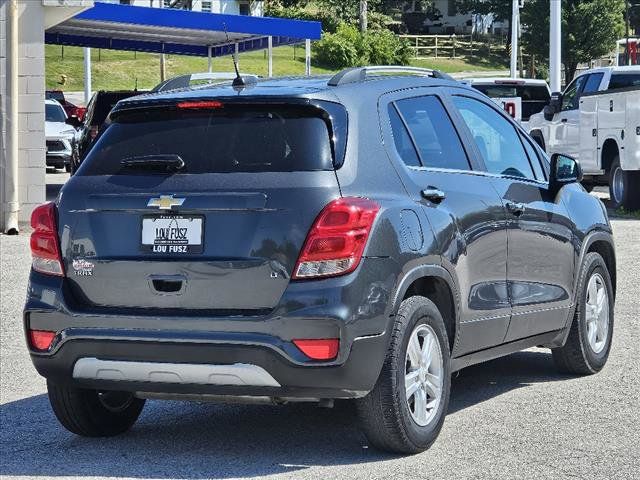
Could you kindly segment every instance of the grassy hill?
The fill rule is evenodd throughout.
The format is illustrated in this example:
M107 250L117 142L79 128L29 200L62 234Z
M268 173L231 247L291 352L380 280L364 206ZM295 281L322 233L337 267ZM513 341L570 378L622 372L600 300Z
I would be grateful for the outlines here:
M148 89L160 82L159 56L155 54L92 49L92 86L94 90L133 89L136 85L140 89ZM78 47L65 47L54 45L46 45L46 88L58 88L69 91L81 91L83 87L83 56L82 49ZM439 69L448 73L466 71L496 70L505 68L504 59L497 56L492 58L452 59L416 59L412 64L416 66ZM285 46L274 48L273 63L274 76L304 74L304 47ZM207 71L207 58L167 55L166 67L168 78L185 73ZM240 68L243 72L267 76L267 65L266 50L240 54L239 58ZM230 56L213 59L214 71L232 71L233 67ZM314 65L311 72L318 74L332 72ZM66 84L60 84L62 74L66 76Z

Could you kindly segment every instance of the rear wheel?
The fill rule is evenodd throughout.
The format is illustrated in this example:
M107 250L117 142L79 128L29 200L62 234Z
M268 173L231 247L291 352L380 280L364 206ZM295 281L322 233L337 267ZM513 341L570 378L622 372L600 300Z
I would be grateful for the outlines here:
M403 300L396 317L386 360L374 389L365 397L357 401L358 412L364 432L372 445L382 450L405 454L423 452L432 445L441 430L448 407L450 386L450 373L449 350L446 328L441 315L436 306L427 298L416 296Z
M640 172L634 171L626 171L622 169L620 165L619 156L615 156L611 166L609 180L610 198L613 208L618 208L623 207L630 210L640 209Z
M92 437L114 436L129 430L141 413L145 400L134 397L132 393L126 392L89 390L58 386L48 382L47 384L49 399L53 410L60 423L68 430L78 435Z
M563 347L552 349L553 358L559 370L568 373L586 375L596 373L604 367L610 351L613 332L614 310L614 303L613 290L607 266L599 253L592 252L587 254L584 261L580 279L575 313L567 341Z

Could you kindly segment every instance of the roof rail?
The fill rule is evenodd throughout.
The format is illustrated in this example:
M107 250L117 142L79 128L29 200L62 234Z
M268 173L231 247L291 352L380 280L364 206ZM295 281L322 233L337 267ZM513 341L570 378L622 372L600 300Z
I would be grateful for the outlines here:
M365 81L368 75L373 74L399 74L443 79L448 80L454 80L451 76L438 70L415 67L401 66L367 66L363 67L356 67L344 69L333 76L328 83L329 86L335 86L353 83L357 83Z

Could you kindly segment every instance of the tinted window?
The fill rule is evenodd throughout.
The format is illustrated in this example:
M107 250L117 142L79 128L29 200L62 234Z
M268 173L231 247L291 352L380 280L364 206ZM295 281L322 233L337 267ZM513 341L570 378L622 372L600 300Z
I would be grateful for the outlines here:
M526 153L514 126L494 109L480 101L466 97L455 96L453 99L470 131L483 158L488 172L498 174L535 179L534 175Z
M398 153L407 166L420 166L420 162L413 144L409 135L396 109L393 104L390 104L388 110L395 146Z
M47 91L45 97L47 99L53 99L58 101L62 103L64 103L65 98L64 95L62 91Z
M562 100L562 111L577 109L579 105L579 96L581 92L585 82L586 76L581 76L576 79L568 86L563 95Z
M80 175L140 174L140 170L123 169L121 163L125 159L153 155L178 155L184 160L185 166L179 173L275 172L325 170L331 170L333 166L329 130L324 120L313 115L312 111L295 108L273 108L228 107L213 111L148 110L125 114L114 119L99 137L82 164Z
M420 160L425 167L470 170L468 159L452 122L439 99L434 96L425 96L401 100L396 103L401 114L408 127L417 148Z
M604 75L603 73L596 73L588 76L588 78L583 89L583 93L588 93L597 92L599 88L601 82Z
M609 84L608 89L616 89L632 87L636 86L640 86L640 73L629 74L613 73Z
M492 98L509 98L520 97L522 104L522 121L528 121L530 116L543 110L544 106L549 102L550 96L548 88L543 85L506 85L502 84L484 85L473 84L472 87Z
M51 122L65 122L66 118L65 112L61 106L53 104L45 104L45 117L46 121Z

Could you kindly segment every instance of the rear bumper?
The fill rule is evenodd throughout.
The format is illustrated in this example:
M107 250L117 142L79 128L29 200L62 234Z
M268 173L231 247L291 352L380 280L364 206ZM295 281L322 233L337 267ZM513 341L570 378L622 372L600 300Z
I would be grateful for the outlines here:
M376 368L377 358L384 359L386 340L385 334L357 339L352 343L347 361L340 365L315 366L311 365L302 366L293 364L281 355L268 347L253 345L205 343L180 343L151 341L88 339L67 341L52 355L32 354L32 360L38 372L54 383L95 389L161 393L316 398L351 398L363 396L371 390L377 379L380 368ZM100 359L101 365L85 367L92 359ZM245 372L240 372L240 365L245 367ZM146 375L153 371L156 375ZM255 372L265 372L260 376Z
M32 273L24 316L25 329L46 330L59 332L48 353L29 352L37 371L52 382L89 388L173 394L192 394L316 398L351 398L363 396L373 388L383 364L388 343L388 299L393 286L393 274L386 283L372 278L381 272L375 268L359 269L351 275L314 282L291 283L276 308L266 316L197 316L192 313L159 315L156 310L147 315L134 315L125 310L109 309L109 313L79 309L65 296L64 279ZM305 356L291 341L297 338L340 338L340 348L337 357L330 361L314 361ZM380 266L389 259L373 259L367 261Z

